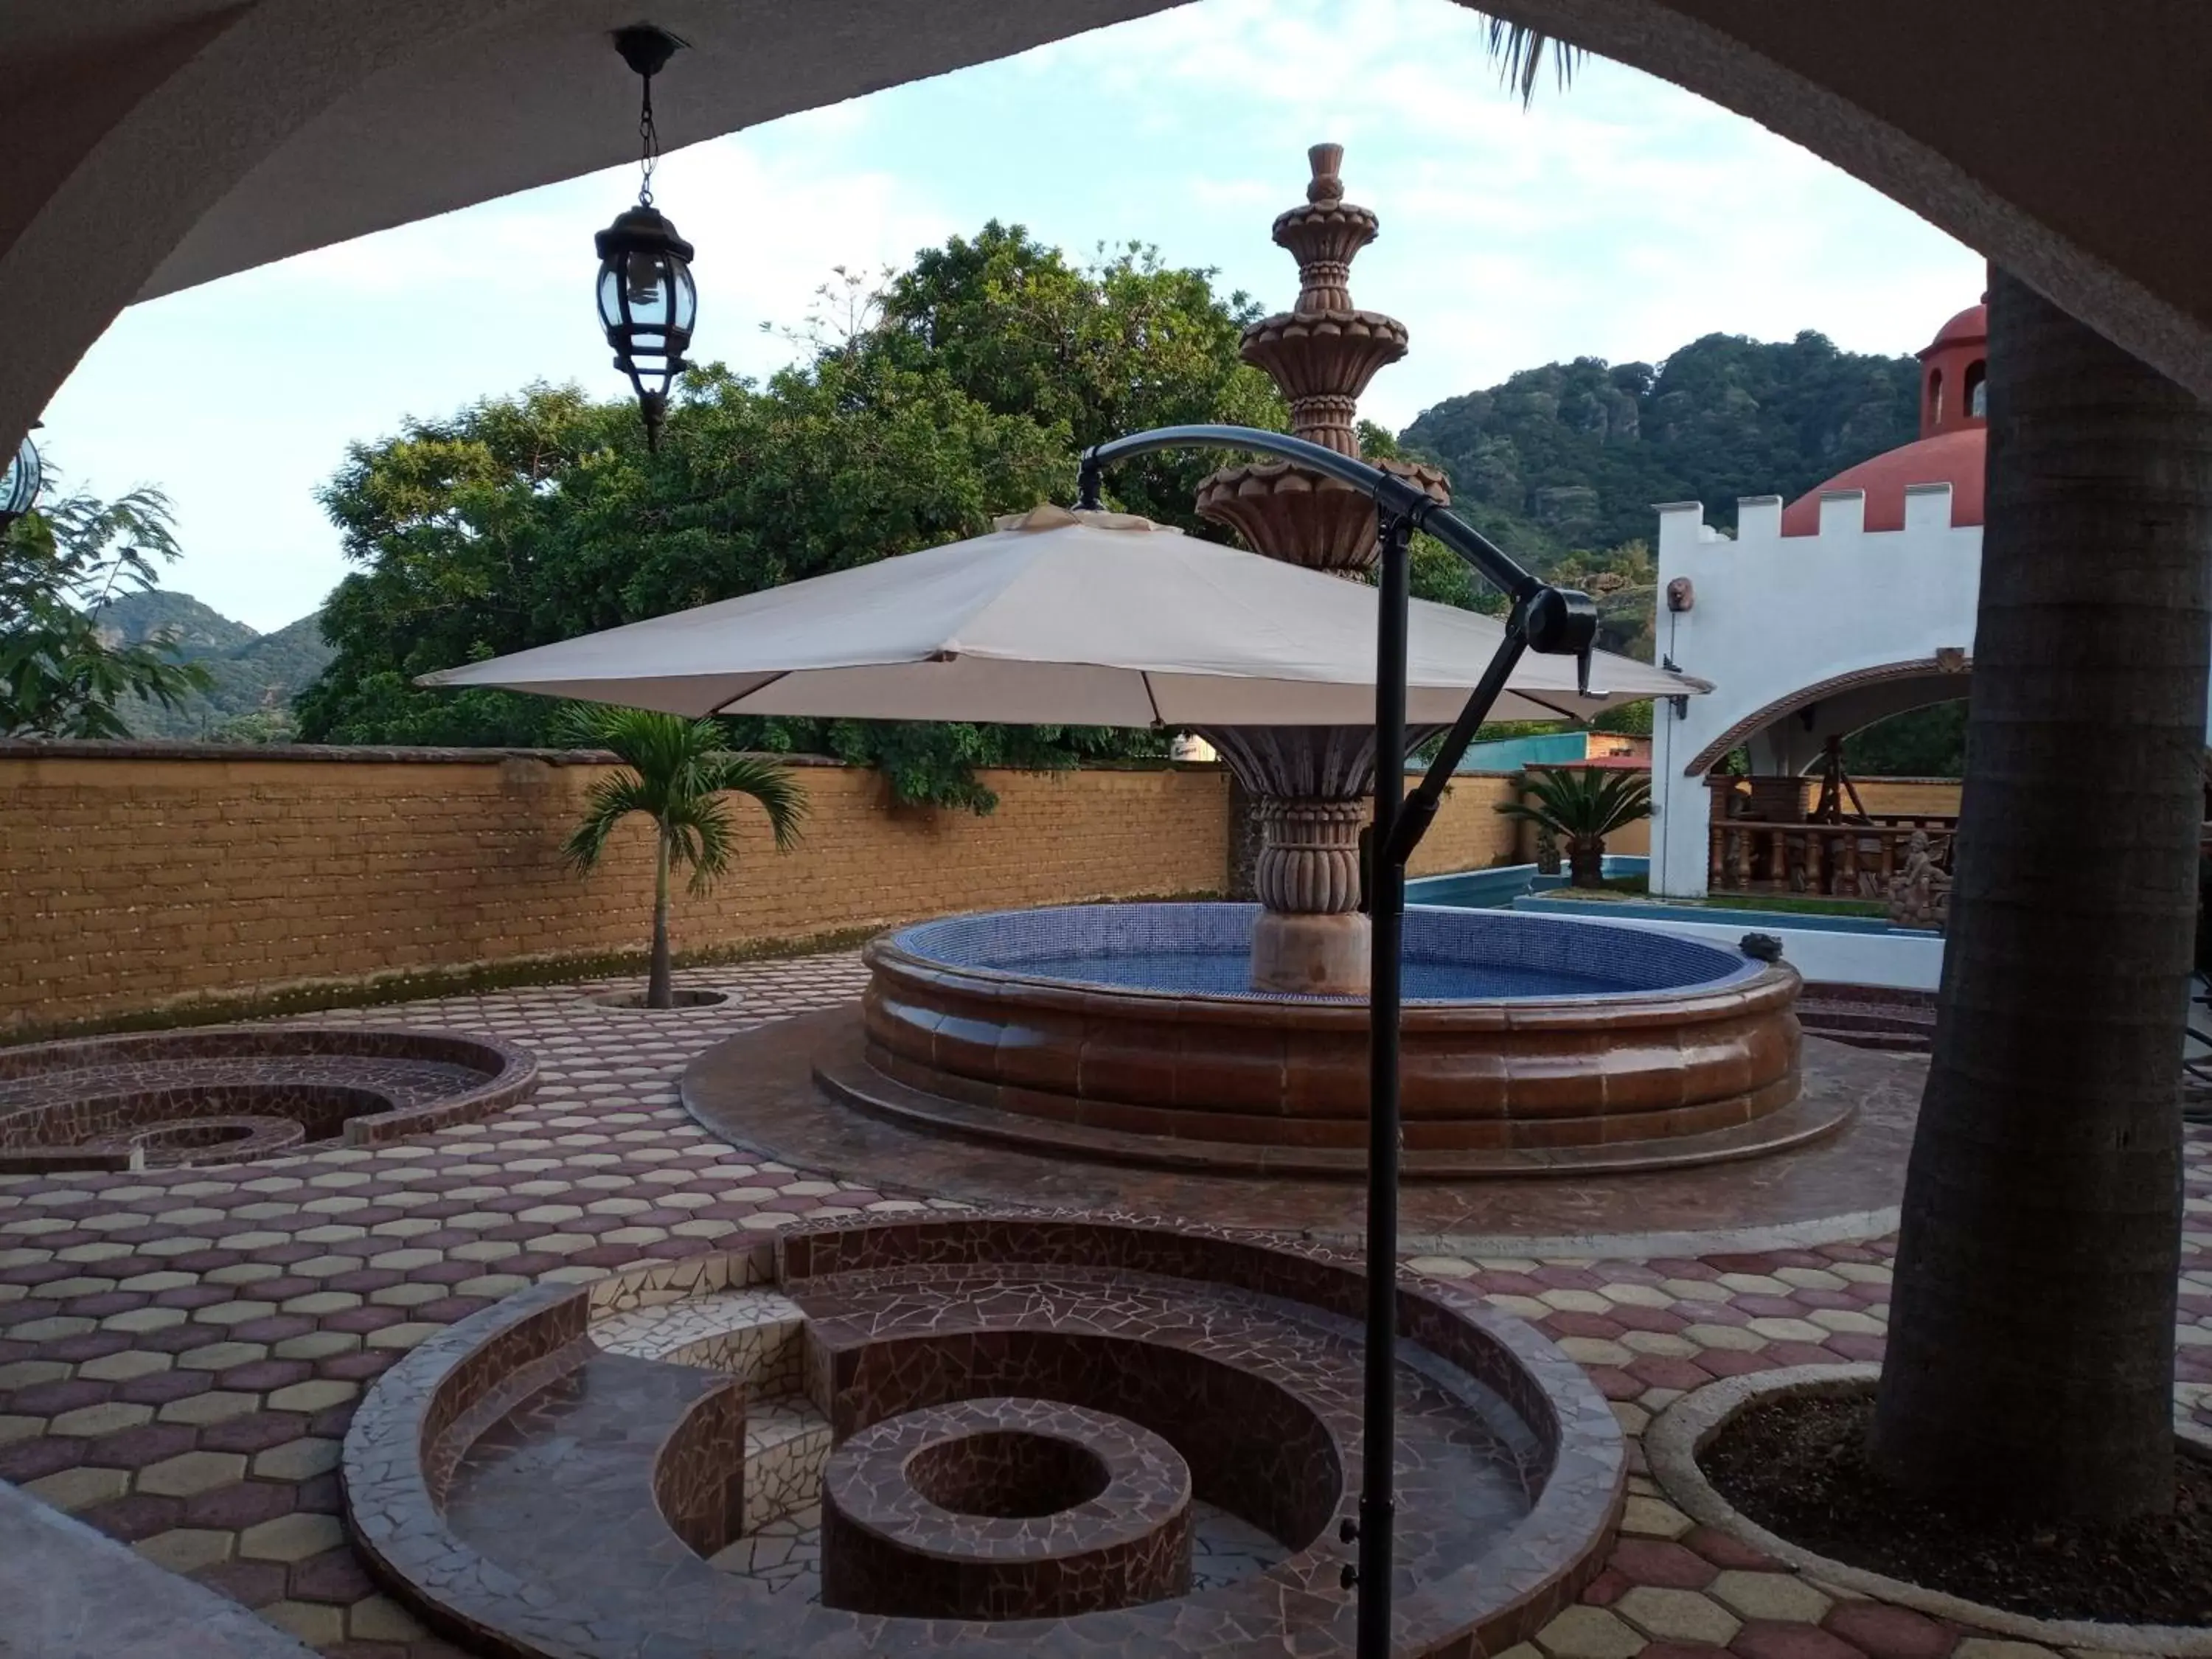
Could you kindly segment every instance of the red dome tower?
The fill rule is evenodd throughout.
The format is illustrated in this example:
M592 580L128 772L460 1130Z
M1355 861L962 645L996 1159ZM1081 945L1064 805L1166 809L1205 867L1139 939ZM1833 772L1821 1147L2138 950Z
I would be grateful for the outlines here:
M1986 305L1978 302L1952 317L1917 356L1921 365L1919 438L1914 441L1852 466L1790 502L1782 516L1784 536L1819 534L1820 496L1829 492L1859 490L1864 493L1864 529L1869 532L1897 531L1904 526L1905 491L1910 485L1948 483L1952 486L1951 523L1958 526L1983 523L1986 440L1985 380L1987 353Z
M1986 425L1985 388L1987 334L1986 303L1982 301L1959 313L1945 324L1932 343L1917 354L1922 367L1921 438Z

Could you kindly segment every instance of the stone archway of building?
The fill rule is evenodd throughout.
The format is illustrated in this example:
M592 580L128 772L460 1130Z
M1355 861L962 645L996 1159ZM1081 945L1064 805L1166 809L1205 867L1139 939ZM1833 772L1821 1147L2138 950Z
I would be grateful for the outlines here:
M1724 761L1728 754L1776 724L1821 703L1875 688L1925 683L1929 691L1925 698L1905 701L1875 717L1879 719L1965 696L1971 671L1971 657L1945 655L1901 661L1860 669L1820 681L1772 702L1736 721L1701 749L1682 769L1685 777L1703 777Z

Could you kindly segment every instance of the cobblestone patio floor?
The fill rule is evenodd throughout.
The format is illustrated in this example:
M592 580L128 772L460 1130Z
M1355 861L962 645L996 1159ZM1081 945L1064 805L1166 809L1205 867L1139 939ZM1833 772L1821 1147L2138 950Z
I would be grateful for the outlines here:
M371 1379L429 1332L526 1285L708 1249L726 1237L808 1219L896 1212L924 1203L746 1159L695 1127L676 1103L676 1080L692 1054L734 1030L852 999L865 979L856 956L842 954L684 973L682 982L734 991L734 1004L662 1015L609 1009L574 988L545 988L313 1017L317 1023L402 1024L487 1032L535 1051L545 1080L534 1100L497 1118L374 1152L343 1148L248 1165L127 1174L0 1177L0 1475L344 1659L432 1659L457 1653L376 1591L343 1540L335 1462L356 1401ZM1879 1358L1887 1314L1891 1241L1743 1255L1630 1261L1415 1258L1418 1270L1468 1282L1544 1330L1589 1370L1632 1436L1677 1395L1715 1377L1781 1366ZM1726 1650L1747 1659L2029 1659L2039 1652L1808 1582L1680 1515L1638 1474L1612 1562L1578 1605L1540 1633L1549 1659L1686 1659ZM2184 1400L2212 1425L2212 1139L2191 1131L2179 1373Z

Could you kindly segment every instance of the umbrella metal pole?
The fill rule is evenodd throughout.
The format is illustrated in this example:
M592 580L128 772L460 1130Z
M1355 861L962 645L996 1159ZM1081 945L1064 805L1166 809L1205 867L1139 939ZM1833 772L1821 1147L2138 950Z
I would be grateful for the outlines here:
M1192 426L1154 429L1093 447L1082 456L1077 507L1099 510L1104 465L1139 454L1175 447L1231 447L1290 459L1358 489L1377 502L1381 522L1375 752L1376 793L1367 869L1371 940L1370 1012L1370 1118L1362 1477L1358 1519L1344 1522L1340 1536L1358 1545L1357 1565L1345 1569L1344 1583L1357 1588L1356 1659L1390 1659L1394 1562L1396 1257L1401 1148L1400 1051L1404 882L1407 861L1433 819L1449 777L1526 652L1576 655L1582 663L1577 684L1585 690L1597 614L1588 595L1547 586L1476 532L1402 478L1299 438L1233 427ZM1425 529L1507 592L1513 603L1504 636L1423 781L1408 799L1404 785L1410 604L1410 540L1416 529Z
M1363 1425L1363 1485L1358 1504L1357 1659L1389 1659L1395 1500L1395 1278L1400 1149L1400 1018L1404 861L1389 857L1403 798L1411 523L1397 515L1383 526L1380 556L1373 822L1370 881L1370 1124L1365 1264L1367 1296Z
M1529 647L1520 606L1428 775L1410 799L1403 794L1411 525L1401 517L1387 522L1382 540L1376 686L1376 790L1368 878L1371 939L1370 1013L1370 1127L1362 1484L1358 1528L1356 1659L1389 1659L1395 1504L1395 1262L1401 1157L1400 1040L1405 875L1408 860L1433 820L1443 783Z

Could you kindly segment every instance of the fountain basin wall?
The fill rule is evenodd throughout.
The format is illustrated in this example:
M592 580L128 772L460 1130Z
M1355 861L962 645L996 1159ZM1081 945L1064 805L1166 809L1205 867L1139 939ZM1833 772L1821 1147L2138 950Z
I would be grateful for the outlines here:
M951 919L911 927L872 942L864 1017L869 1065L896 1085L1007 1117L1131 1137L1356 1161L1367 1136L1367 1011L1364 1000L1255 994L1241 988L1254 907L1220 904L1067 907ZM1798 1091L1797 974L1700 941L1595 922L1501 912L1415 909L1407 913L1401 1055L1407 1173L1461 1152L1597 1146L1709 1134L1749 1123L1792 1102Z

